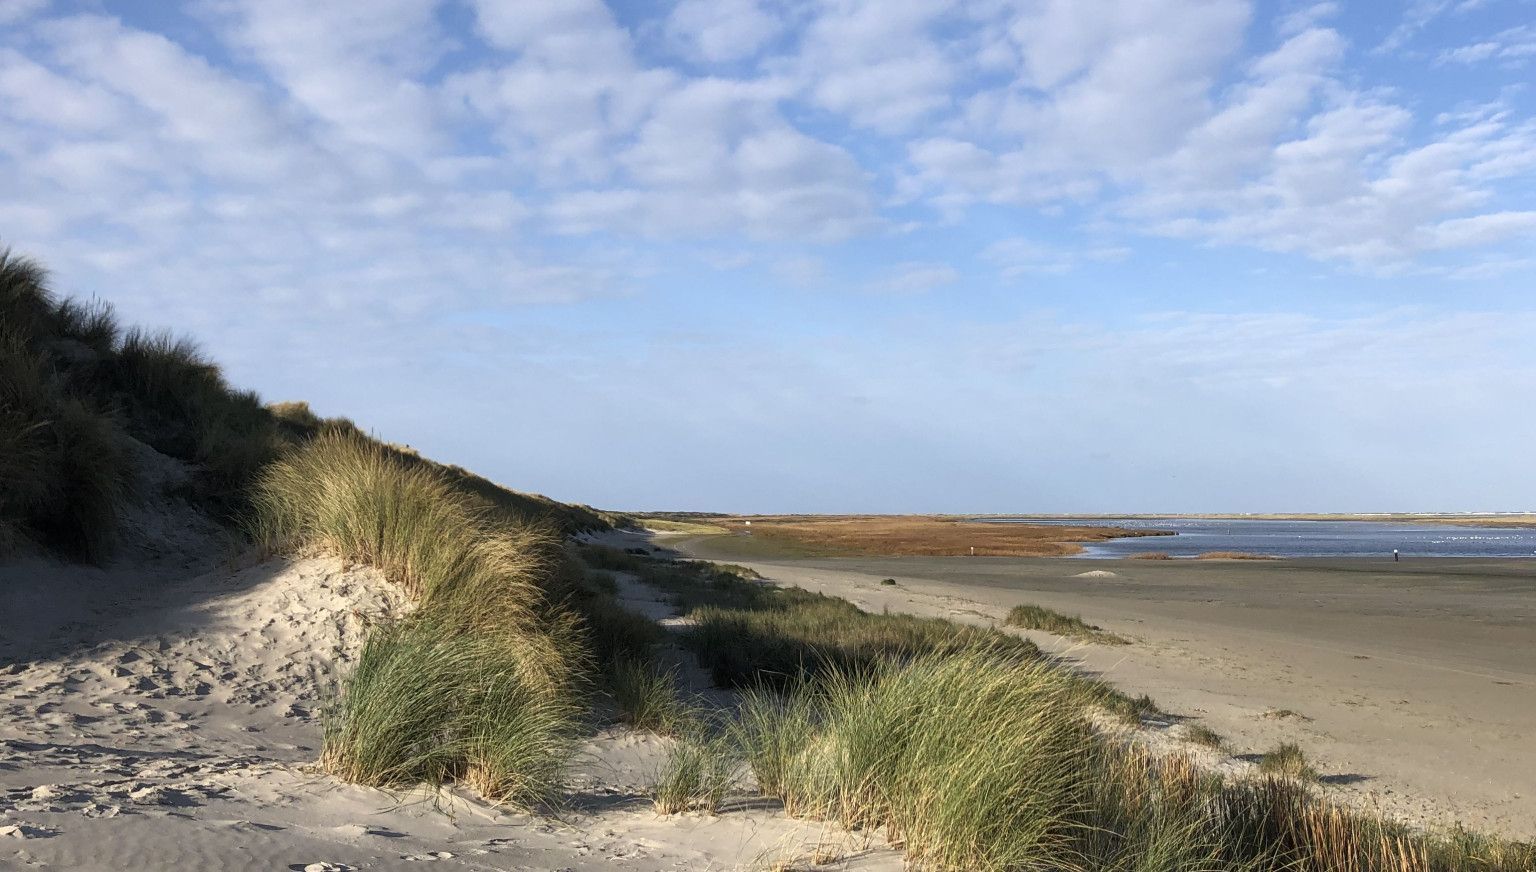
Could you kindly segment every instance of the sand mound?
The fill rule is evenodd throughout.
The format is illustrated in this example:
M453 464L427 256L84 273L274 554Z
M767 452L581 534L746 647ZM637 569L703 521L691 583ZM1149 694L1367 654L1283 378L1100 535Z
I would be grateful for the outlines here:
M1075 574L1073 577L1078 578L1116 578L1120 576L1117 573L1106 570L1091 570Z

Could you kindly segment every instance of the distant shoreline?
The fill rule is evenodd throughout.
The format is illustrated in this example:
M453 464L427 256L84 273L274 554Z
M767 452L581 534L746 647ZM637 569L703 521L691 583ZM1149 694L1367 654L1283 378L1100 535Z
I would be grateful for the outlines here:
M962 516L972 520L1022 522L1035 521L1189 520L1333 521L1356 522L1397 522L1473 526L1536 528L1536 513L1513 513L1506 513L1276 513L1181 513L1059 514L1034 513L1028 514L991 514Z

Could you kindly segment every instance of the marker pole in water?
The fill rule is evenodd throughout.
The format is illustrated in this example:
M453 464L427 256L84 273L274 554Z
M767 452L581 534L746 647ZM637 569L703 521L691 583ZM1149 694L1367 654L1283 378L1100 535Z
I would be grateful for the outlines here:
M1394 562L1400 562L1399 553L1398 549L1393 549L1393 554Z

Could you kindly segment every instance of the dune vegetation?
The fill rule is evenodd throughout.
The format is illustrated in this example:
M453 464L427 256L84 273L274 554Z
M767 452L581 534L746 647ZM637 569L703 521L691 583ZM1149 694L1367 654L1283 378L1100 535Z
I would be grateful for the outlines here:
M796 589L782 589L700 561L665 561L584 548L590 559L631 573L671 594L690 624L682 640L722 683L739 688L740 704L731 712L696 713L692 737L658 776L657 803L672 811L708 805L694 798L706 773L748 769L761 794L779 799L789 814L858 829L882 828L916 867L940 870L1402 870L1408 872L1529 870L1536 861L1536 846L1482 837L1458 829L1432 834L1337 805L1310 786L1316 775L1294 744L1275 749L1250 776L1226 779L1182 753L1158 753L1111 724L1135 724L1158 712L1146 697L1135 699L1056 664L1022 638L942 620L862 612L845 601ZM1193 745L1219 748L1220 736L1196 728L1189 736ZM713 742L695 737L714 723Z
M140 464L155 453L184 462L192 474L181 498L272 552L326 553L377 567L417 603L410 615L373 633L326 715L323 767L348 780L383 786L463 781L494 801L529 803L549 796L561 777L584 713L594 654L648 647L650 637L587 586L565 548L566 534L609 527L613 516L514 491L367 436L347 419L317 417L303 402L264 406L254 393L235 390L194 343L162 332L120 328L109 306L58 299L37 264L0 250L0 497L0 552L110 562L123 518L140 494Z
M1129 640L1117 635L1103 631L1100 627L1088 624L1079 616L1068 616L1037 605L1021 605L1011 608L1004 621L1005 625L1026 629L1042 630L1053 634L1095 643L1120 645L1129 644Z

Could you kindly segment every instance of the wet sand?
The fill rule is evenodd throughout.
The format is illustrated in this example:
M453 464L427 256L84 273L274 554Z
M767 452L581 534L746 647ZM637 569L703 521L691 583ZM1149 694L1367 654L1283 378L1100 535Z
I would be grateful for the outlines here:
M1536 561L1459 559L1386 560L1162 561L1025 558L777 558L757 544L744 554L740 537L664 537L663 542L693 556L747 563L773 580L845 596L868 608L941 615L979 623L998 621L1011 606L1029 602L1076 615L1136 641L1128 647L1077 646L1044 634L1029 635L1134 694L1148 693L1170 714L1203 722L1227 738L1235 754L1257 754L1282 741L1297 741L1323 772L1333 791L1425 825L1463 823L1521 838L1536 838ZM1113 577L1082 577L1084 572L1111 572Z

